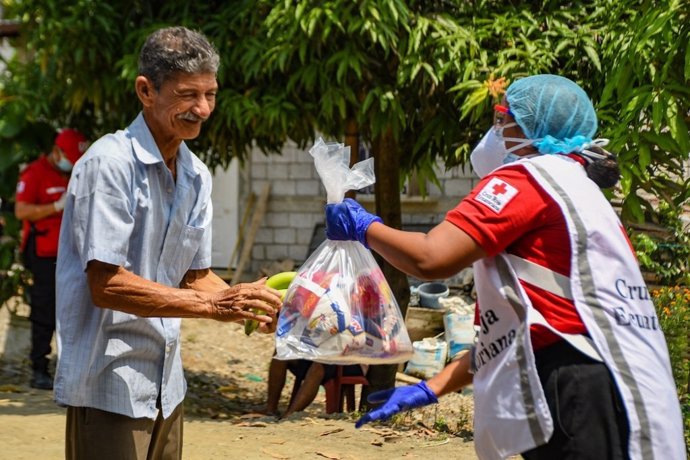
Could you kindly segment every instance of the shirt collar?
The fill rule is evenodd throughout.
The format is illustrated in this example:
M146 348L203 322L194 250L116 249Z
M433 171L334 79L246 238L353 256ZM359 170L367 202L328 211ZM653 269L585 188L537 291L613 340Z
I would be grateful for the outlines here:
M129 125L128 130L131 134L133 149L138 160L145 164L153 164L163 162L163 158L147 125L141 112L140 112L136 119Z
M163 162L163 157L144 119L143 114L140 112L136 119L129 125L128 130L131 134L133 149L138 160L145 164L154 164ZM193 176L197 174L193 166L192 153L183 141L178 148L177 159L177 166L178 174L183 171L187 174Z

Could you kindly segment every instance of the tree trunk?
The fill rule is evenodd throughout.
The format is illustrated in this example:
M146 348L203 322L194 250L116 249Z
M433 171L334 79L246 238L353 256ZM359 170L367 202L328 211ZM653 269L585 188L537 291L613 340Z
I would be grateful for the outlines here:
M375 192L376 212L388 226L400 229L402 221L401 216L400 185L400 167L398 146L390 130L373 140L372 150L375 160L375 171L376 177ZM367 376L370 384L363 388L360 406L360 410L365 410L371 406L366 402L366 397L373 392L394 387L395 383L395 375L398 368L397 364L391 365L378 365L370 366ZM407 276L383 260L379 259L384 274L402 311L403 318L409 302L409 284Z

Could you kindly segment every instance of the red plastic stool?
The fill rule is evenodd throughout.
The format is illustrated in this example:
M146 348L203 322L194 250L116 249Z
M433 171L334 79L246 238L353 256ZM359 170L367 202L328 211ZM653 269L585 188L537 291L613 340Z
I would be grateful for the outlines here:
M326 413L330 413L343 412L343 400L346 399L347 403L347 412L355 411L355 385L368 385L368 381L365 376L361 375L357 376L351 376L343 375L343 365L336 365L336 376L323 384L326 394Z

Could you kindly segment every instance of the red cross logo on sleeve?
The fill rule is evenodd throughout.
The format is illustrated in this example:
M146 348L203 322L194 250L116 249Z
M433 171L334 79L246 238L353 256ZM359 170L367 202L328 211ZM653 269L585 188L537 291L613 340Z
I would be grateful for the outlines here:
M474 200L484 204L496 213L500 213L507 204L518 194L518 190L514 186L503 180L501 178L493 177L481 189L474 198Z
M499 195L503 194L507 192L507 187L505 182L501 182L501 183L493 185L493 194L495 195Z

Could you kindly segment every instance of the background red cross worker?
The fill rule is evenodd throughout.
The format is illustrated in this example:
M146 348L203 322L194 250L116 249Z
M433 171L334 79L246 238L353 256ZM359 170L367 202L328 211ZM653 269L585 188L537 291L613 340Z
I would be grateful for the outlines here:
M73 129L61 129L56 136L51 151L41 155L22 170L17 186L16 193L15 216L23 222L21 247L24 263L33 275L33 284L29 289L29 302L31 307L32 343L30 355L33 373L30 383L32 387L42 389L52 389L52 378L48 369L52 338L55 328L55 270L59 235L68 182L73 166L86 150L88 143L84 135Z

